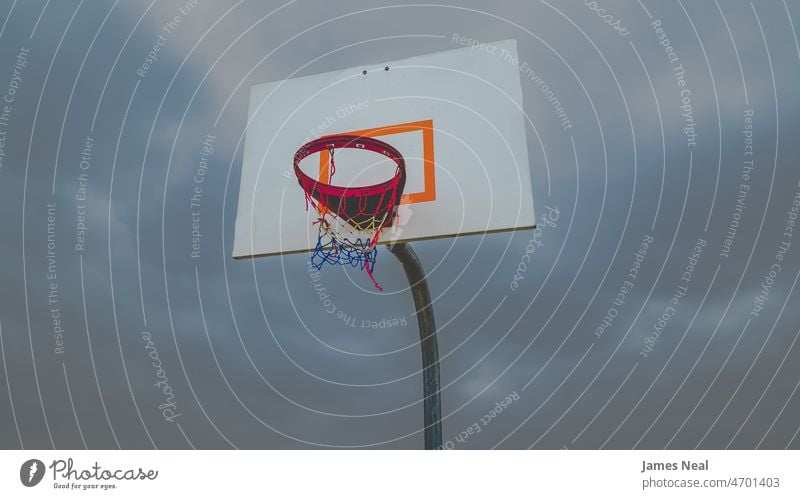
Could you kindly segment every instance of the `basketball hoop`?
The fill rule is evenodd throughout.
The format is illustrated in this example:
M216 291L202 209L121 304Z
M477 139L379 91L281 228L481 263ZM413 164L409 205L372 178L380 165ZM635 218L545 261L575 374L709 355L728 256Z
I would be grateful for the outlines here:
M325 263L347 265L365 270L377 288L382 290L372 274L377 256L377 247L381 230L393 224L406 181L405 162L398 150L385 142L369 137L353 135L332 135L313 140L303 145L294 155L294 170L305 196L307 210L309 203L320 215L314 224L319 226L318 239L311 257L311 264L319 270ZM381 183L360 187L343 187L313 179L302 171L299 166L300 162L310 155L327 150L330 158L330 174L327 182L332 181L335 170L334 152L338 148L350 148L366 150L382 154L395 162L397 166L393 178Z

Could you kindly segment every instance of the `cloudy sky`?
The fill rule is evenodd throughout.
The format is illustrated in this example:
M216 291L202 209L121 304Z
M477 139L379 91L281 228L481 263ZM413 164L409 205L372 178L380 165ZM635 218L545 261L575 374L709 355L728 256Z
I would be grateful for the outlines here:
M798 131L800 55L796 34L800 8L783 2L528 1L407 4L396 1L85 1L0 1L0 256L0 448L419 448L422 444L421 370L416 316L401 266L381 247L377 275L386 292L375 294L365 273L329 267L318 278L347 320L330 313L318 297L306 255L233 261L231 251L251 85L458 48L454 34L485 42L516 38L520 56L554 92L573 126L566 130L540 85L521 74L534 204L539 216L557 208L557 221L533 231L415 242L434 300L440 350L445 444L454 448L800 448L800 357L797 282L800 275L800 242L791 236L800 202ZM191 259L193 177L208 134L214 137L202 201L202 256ZM394 327L363 328L360 324L383 321ZM489 412L509 397L503 411ZM519 270L528 249L531 262Z

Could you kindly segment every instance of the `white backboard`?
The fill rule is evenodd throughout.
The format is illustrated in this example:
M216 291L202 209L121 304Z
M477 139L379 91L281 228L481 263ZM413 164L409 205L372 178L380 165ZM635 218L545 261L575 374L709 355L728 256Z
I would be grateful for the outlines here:
M396 223L381 232L380 242L405 241L530 228L535 226L516 42L509 40L489 44L490 50L467 47L395 61L256 85L251 90L233 253L234 258L274 255L313 250L317 240L316 211L310 207L307 211L304 194L295 176L292 163L295 152L308 141L330 134L382 132L374 137L395 146L406 160L407 183ZM344 149L335 153L337 185L365 186L389 179L394 171L394 163L372 152ZM301 169L314 178L325 178L325 158L316 153L302 161Z

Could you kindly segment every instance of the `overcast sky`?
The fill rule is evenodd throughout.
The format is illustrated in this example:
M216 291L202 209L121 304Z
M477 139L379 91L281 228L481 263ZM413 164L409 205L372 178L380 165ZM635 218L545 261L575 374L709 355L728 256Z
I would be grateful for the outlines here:
M402 268L384 248L379 249L378 277L386 292L375 294L365 273L328 267L319 278L339 311L356 321L356 328L327 310L315 290L306 255L234 261L231 256L249 93L251 85L457 48L454 34L481 41L517 39L520 56L555 93L573 127L566 129L541 87L521 74L534 204L539 216L557 207L558 219L535 234L527 231L413 243L428 274L439 332L445 443L455 448L800 448L800 357L797 282L800 270L800 242L786 235L800 187L798 131L800 55L796 34L800 7L781 2L466 1L411 6L395 1L83 1L1 1L0 6L0 214L0 363L0 448L420 448L422 444L421 369L416 319ZM202 201L202 257L191 259L193 177L208 134L214 136ZM395 323L395 327L361 328L362 322ZM519 271L527 248L535 248L528 265ZM509 396L512 403L500 412L489 413Z

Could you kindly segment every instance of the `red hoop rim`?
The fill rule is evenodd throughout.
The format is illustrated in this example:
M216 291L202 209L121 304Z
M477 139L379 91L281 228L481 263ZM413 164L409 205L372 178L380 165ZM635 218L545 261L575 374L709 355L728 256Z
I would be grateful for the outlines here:
M370 137L343 134L323 137L308 142L299 148L295 154L293 162L295 173L303 190L307 193L313 188L326 195L337 195L343 197L358 195L371 195L383 192L397 185L404 186L406 176L404 159L397 149L386 142ZM301 170L299 163L305 158L315 153L336 148L362 149L381 154L389 158L397 164L397 172L393 178L377 184L357 187L348 187L324 183L318 179L314 179Z

